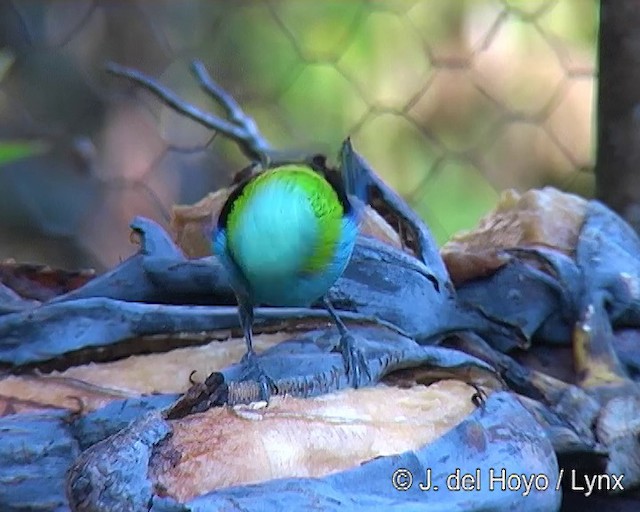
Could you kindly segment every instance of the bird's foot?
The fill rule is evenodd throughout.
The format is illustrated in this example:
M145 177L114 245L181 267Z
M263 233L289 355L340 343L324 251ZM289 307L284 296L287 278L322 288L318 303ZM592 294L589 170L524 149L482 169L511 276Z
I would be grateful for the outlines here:
M471 400L475 407L484 410L486 401L488 397L487 393L476 383L471 382L467 384L474 388L475 391L471 398Z
M333 352L341 352L348 381L352 387L357 389L367 382L371 381L372 377L367 360L364 355L363 351L356 347L356 341L353 335L346 331L341 336L339 344L334 348ZM366 381L363 379L366 374Z
M274 380L267 375L259 361L257 356L254 351L249 351L242 357L241 364L244 368L243 376L243 380L248 381L255 381L260 387L260 399L268 403L273 391L277 394L277 387Z

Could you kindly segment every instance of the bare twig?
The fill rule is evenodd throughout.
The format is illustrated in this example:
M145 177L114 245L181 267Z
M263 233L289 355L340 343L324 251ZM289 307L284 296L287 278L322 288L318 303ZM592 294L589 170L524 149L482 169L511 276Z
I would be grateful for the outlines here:
M230 95L212 79L202 62L198 60L194 60L191 65L191 69L193 74L198 81L204 91L223 107L227 116L232 123L239 125L243 123L245 116L241 108L234 98ZM254 120L250 120L252 124Z
M202 62L198 60L194 60L191 66L192 72L198 81L203 90L213 98L224 109L227 116L233 124L242 129L245 135L243 139L237 141L243 151L247 156L251 155L258 156L264 165L268 163L266 159L267 155L271 152L271 148L260 132L254 120L250 117L246 115L240 106L231 95L226 92L223 88L212 79Z
M174 110L208 128L218 131L236 142L244 154L251 160L258 160L263 163L269 162L270 146L259 131L253 119L246 115L234 99L216 83L212 79L201 62L195 60L192 64L192 71L202 87L217 103L221 105L230 120L226 120L203 111L182 99L170 90L148 76L136 70L114 63L107 63L106 68L107 72L129 80L149 91Z

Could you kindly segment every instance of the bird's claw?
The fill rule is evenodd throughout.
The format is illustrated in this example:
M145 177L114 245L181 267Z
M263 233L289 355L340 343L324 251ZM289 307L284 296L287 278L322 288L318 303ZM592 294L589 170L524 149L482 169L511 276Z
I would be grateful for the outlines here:
M355 346L355 338L347 332L341 335L339 345L333 350L341 353L347 377L351 386L356 389L364 384L363 377L363 372L366 376L366 382L372 381L372 377L367 360L364 355L363 351Z
M483 410L484 410L486 401L488 397L487 393L480 386L475 383L469 383L470 386L474 388L475 391L471 398L471 400L474 406Z
M243 380L247 381L251 380L257 382L260 388L260 399L268 403L271 396L272 392L277 393L277 387L275 381L267 375L259 361L255 352L252 351L245 353L241 360L241 365L244 367Z

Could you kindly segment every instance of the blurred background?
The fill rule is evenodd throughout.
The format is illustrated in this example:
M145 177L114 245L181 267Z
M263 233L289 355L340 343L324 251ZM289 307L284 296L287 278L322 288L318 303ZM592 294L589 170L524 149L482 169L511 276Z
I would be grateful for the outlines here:
M0 1L0 257L72 268L82 267L107 268L136 251L129 241L129 221L138 214L166 223L171 204L193 202L223 185L248 163L234 144L170 110L148 93L103 72L107 60L134 67L156 79L202 109L221 114L201 91L188 69L192 58L203 60L214 79L230 92L255 120L270 143L277 149L321 151L335 157L341 141L350 134L356 148L392 187L404 196L426 221L440 244L456 231L472 227L496 202L503 188L523 190L548 184L589 197L594 193L594 80L598 8L597 0L368 0L305 2L291 0L213 1Z

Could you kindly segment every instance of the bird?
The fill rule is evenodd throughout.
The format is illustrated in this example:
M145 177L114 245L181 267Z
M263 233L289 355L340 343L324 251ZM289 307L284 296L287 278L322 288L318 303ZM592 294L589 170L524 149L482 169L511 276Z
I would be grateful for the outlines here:
M255 306L262 305L280 307L309 307L320 300L338 327L341 336L340 347L348 377L357 379L365 358L354 347L353 338L325 295L343 273L351 257L358 233L360 213L355 203L347 195L339 172L328 168L324 157L316 156L303 163L290 163L269 167L242 180L230 194L222 208L212 235L213 250L226 272L237 299L240 320L246 343L246 352L241 361L252 371L257 371L263 397L268 400L273 382L266 374L257 361L252 342L252 330Z

